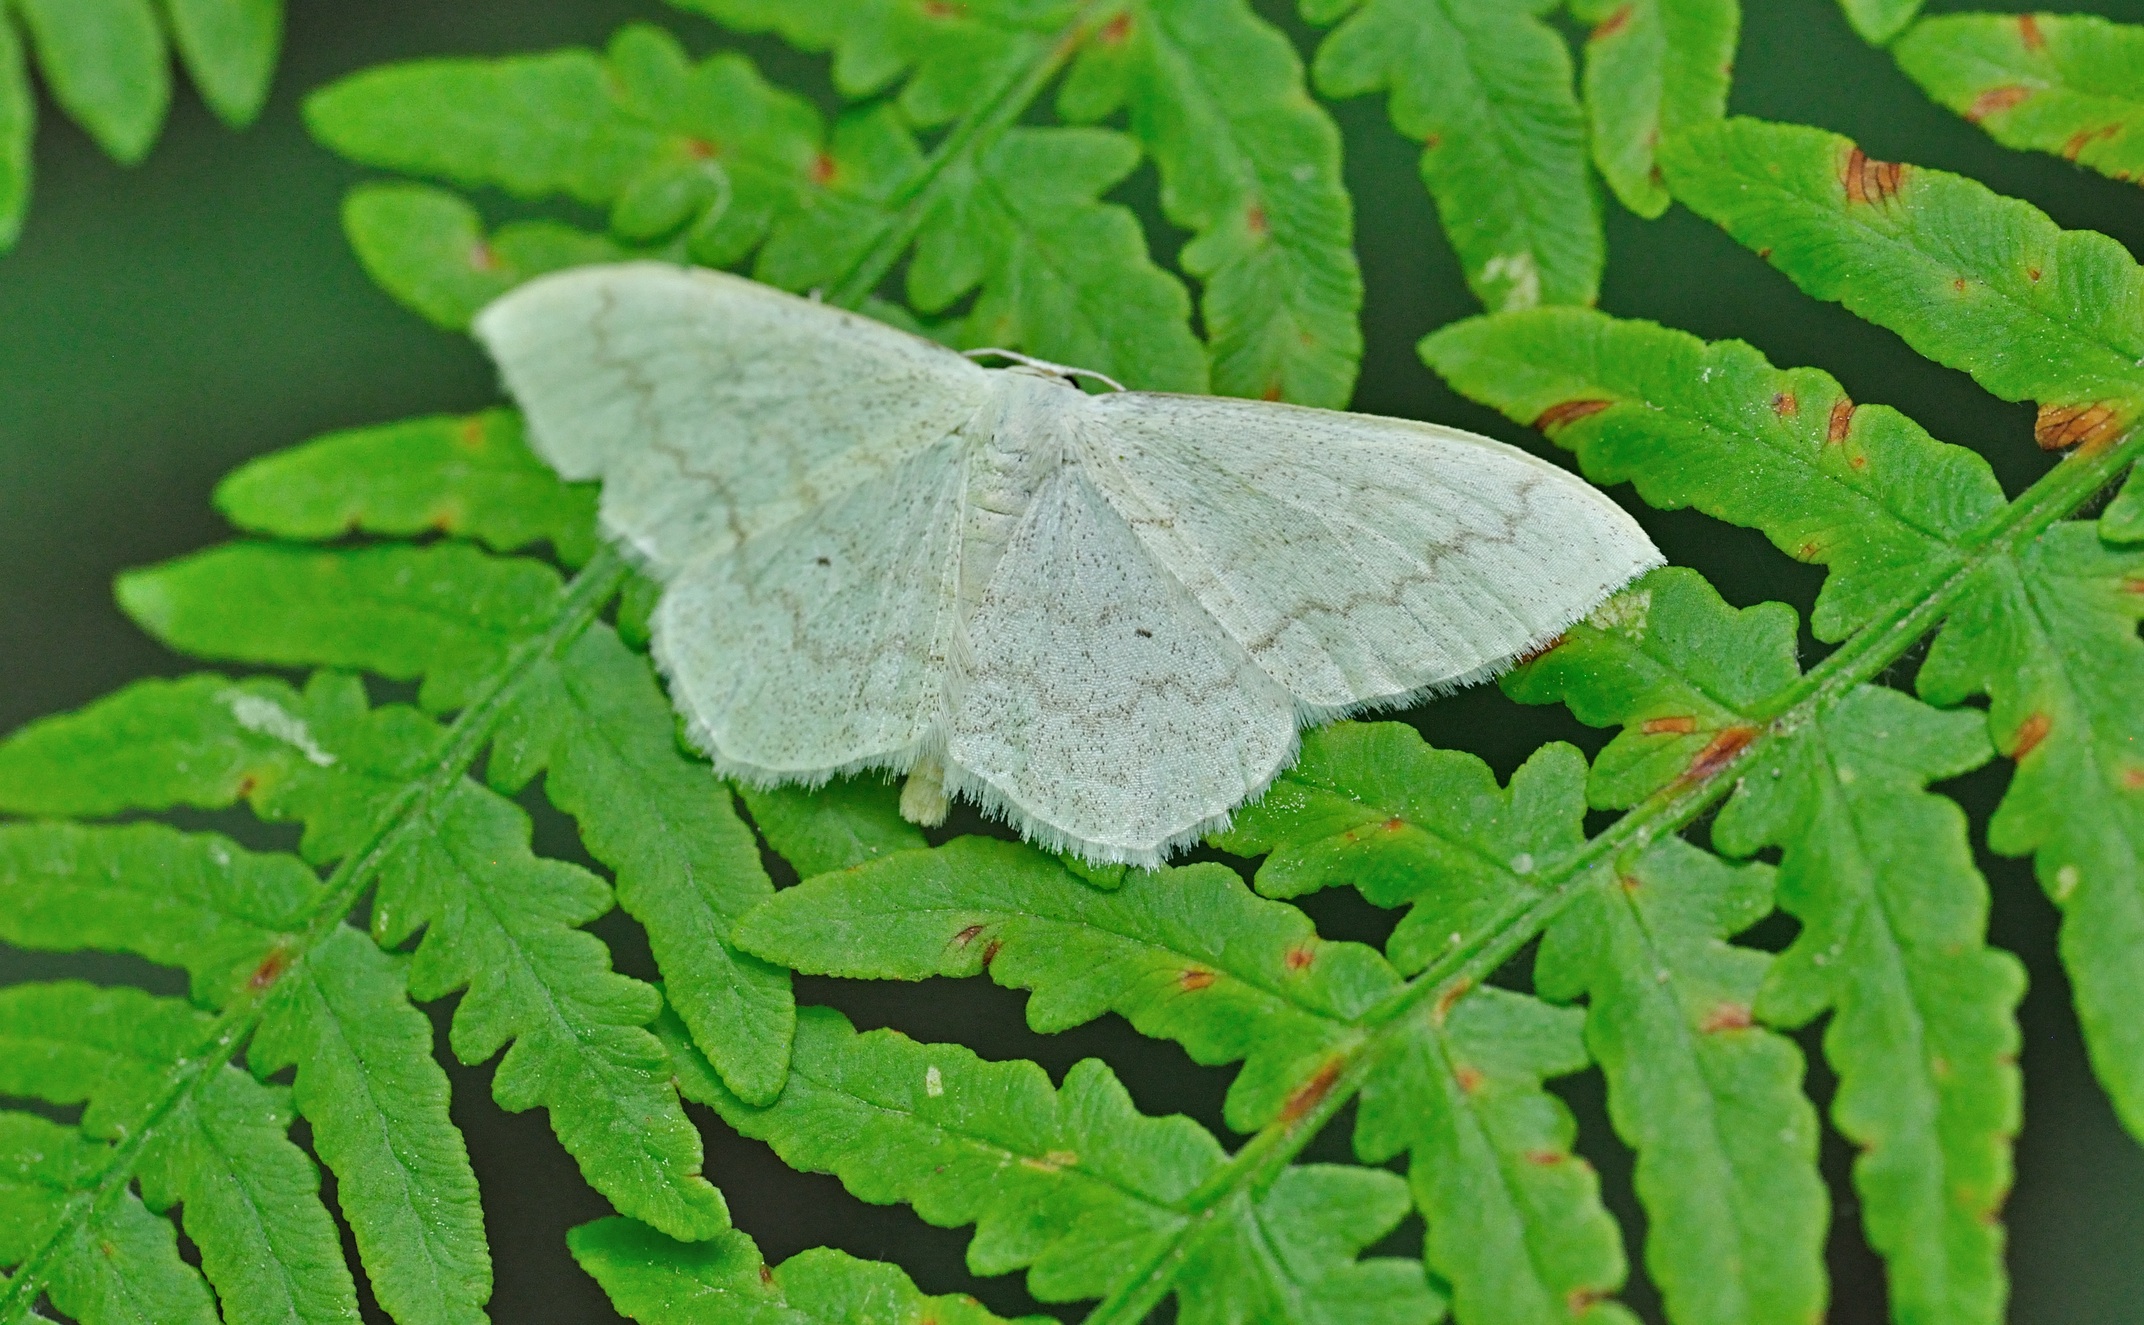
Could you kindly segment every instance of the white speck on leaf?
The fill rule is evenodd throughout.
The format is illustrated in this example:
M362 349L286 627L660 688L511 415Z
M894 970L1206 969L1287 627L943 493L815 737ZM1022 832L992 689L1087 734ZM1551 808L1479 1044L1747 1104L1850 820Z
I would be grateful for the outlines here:
M322 767L334 766L336 757L318 745L304 722L272 700L240 691L226 691L223 698L238 723L246 729L283 742L298 750L312 764Z

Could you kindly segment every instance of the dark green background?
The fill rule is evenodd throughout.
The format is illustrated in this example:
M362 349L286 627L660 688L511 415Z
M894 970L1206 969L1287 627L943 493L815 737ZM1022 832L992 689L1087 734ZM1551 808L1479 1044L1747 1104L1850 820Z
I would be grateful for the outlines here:
M712 26L645 0L377 0L362 5L293 0L287 53L262 124L232 135L183 92L166 137L144 167L117 169L46 107L33 212L19 250L0 267L0 726L83 703L139 674L188 669L125 622L107 591L113 573L224 537L207 501L215 478L241 460L329 429L496 401L490 369L466 340L436 331L374 290L349 254L336 225L340 195L365 174L311 146L296 115L303 91L377 61L445 53L497 53L596 42L630 19L662 21L702 51L723 42ZM2027 1104L2010 1215L2015 1321L2087 1325L2144 1320L2144 1154L2118 1128L2085 1065L2054 950L2054 915L2022 863L1982 856L1994 895L1993 939L2028 962L2033 987L2022 1009ZM1640 223L1610 204L1605 309L1756 344L1778 363L1824 366L1860 401L1898 405L1941 437L1985 453L2014 493L2044 469L2025 407L1993 401L1960 375L1919 360L1891 335L1801 295L1782 277L1686 212ZM1829 0L1748 0L1734 98L1736 111L1823 125L1855 136L1872 155L1962 171L2144 252L2144 193L2043 156L2008 152L1936 106L1851 33ZM1345 129L1369 299L1359 408L1472 426L1542 450L1542 443L1449 394L1419 363L1412 346L1429 329L1474 311L1415 174L1416 148L1392 133L1374 99L1335 107ZM488 1069L455 1071L456 1107L482 1180L499 1281L492 1312L499 1322L605 1321L609 1308L563 1253L563 1229L604 1212L535 1114L505 1117L488 1100ZM1148 1112L1186 1111L1217 1129L1226 1073L1192 1066L1174 1046L1141 1040L1114 1018L1060 1037L1029 1035L1018 995L975 982L905 986L805 980L803 998L842 1005L856 1020L1063 1068L1088 1053L1110 1058ZM863 1206L827 1178L798 1176L703 1112L711 1173L770 1259L823 1243L904 1263L929 1291L972 1290L1002 1312L1028 1306L1015 1279L973 1283L960 1266L964 1232L928 1229L904 1209ZM1702 569L1737 604L1780 597L1807 611L1818 577L1748 534L1688 514L1644 517L1670 558ZM1482 752L1505 774L1543 738L1601 742L1558 710L1525 710L1482 688L1412 715L1433 740ZM1879 1270L1857 1231L1842 1142L1825 1151L1837 1209L1833 1322L1883 1320ZM1638 1233L1627 1170L1590 1077L1564 1084L1611 1202ZM0 951L0 980L89 972L181 992L171 974L122 960L85 962ZM1381 918L1337 893L1310 903L1329 935L1376 938ZM744 43L780 81L824 92L824 64L757 41ZM2000 763L1947 788L1975 812L1975 838L2008 776ZM652 973L633 927L614 916L600 926L626 969ZM580 859L569 830L541 818L538 847ZM2096 13L2144 22L2144 0L2103 0ZM1151 217L1152 178L1144 172L1125 191ZM1343 1159L1345 1118L1312 1153ZM1628 1300L1658 1320L1651 1289L1635 1281ZM1384 1249L1418 1253L1413 1220ZM1776 945L1792 928L1775 919L1756 937ZM1814 1063L1811 1088L1828 1101L1830 1078Z

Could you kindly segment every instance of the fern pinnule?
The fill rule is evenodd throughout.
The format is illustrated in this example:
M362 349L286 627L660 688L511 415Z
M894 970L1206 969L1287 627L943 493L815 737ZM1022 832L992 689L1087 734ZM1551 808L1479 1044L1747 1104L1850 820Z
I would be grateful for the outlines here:
M37 97L29 79L32 56L52 100L113 159L130 165L144 158L161 131L172 97L171 59L174 51L212 112L229 126L252 124L264 106L281 42L283 0L95 0L16 0L0 14L0 253L12 246L20 232L30 195Z
M1892 49L1900 68L1934 99L1979 126L2005 146L2054 153L2119 180L2144 182L2144 59L2144 26L2115 23L2093 14L1958 14L1922 18L1897 39Z
M1187 1117L1143 1118L1109 1068L1090 1058L1072 1067L1059 1088L1032 1062L989 1063L959 1045L919 1043L890 1030L858 1034L838 1012L816 1007L801 1014L791 1082L773 1106L755 1110L734 1100L711 1073L692 1070L690 1045L671 1035L684 1093L714 1106L733 1128L769 1143L791 1167L835 1174L857 1197L879 1203L906 1201L932 1224L977 1224L967 1261L978 1275L1027 1269L1031 1292L1045 1302L1101 1297L1152 1285L1165 1294L1179 1275L1193 1278L1203 1291L1178 1303L1182 1320L1218 1322L1286 1317L1317 1321L1412 1322L1433 1314L1435 1300L1417 1262L1355 1256L1394 1227L1408 1207L1401 1181L1379 1171L1322 1165L1285 1168L1266 1189L1196 1211L1185 1200L1224 1167L1225 1155L1215 1138Z
M1740 0L1582 0L1572 6L1573 17L1593 26L1586 42L1582 90L1589 121L1592 158L1603 178L1624 206L1643 217L1659 217L1671 201L1655 160L1657 144L1685 128L1724 116L1740 28Z
M744 1320L771 1325L847 1325L864 1319L915 1325L1051 1325L1051 1316L1025 1316L1007 1322L964 1295L927 1296L896 1266L856 1258L832 1248L810 1248L777 1265L767 1264L749 1235L734 1229L703 1243L678 1243L633 1221L615 1217L584 1224L569 1233L569 1242L579 1265L598 1281L621 1313L646 1325L696 1325L711 1318Z
M1812 1318L1822 1312L1826 1295L1823 1255L1828 1199L1815 1162L1821 1125L1802 1088L1804 1063L1796 1045L1756 1021L1755 1007L1773 958L1727 941L1769 914L1774 904L1774 871L1760 863L1729 865L1675 837L1644 852L1608 886L1586 892L1546 930L1533 973L1540 993L1561 1003L1586 998L1584 1045L1607 1077L1612 1123L1638 1157L1633 1183L1650 1222L1645 1265L1673 1320L1694 1325Z
M1422 5L1403 0L1316 0L1303 6L1312 21L1341 23L1322 43L1313 66L1319 91L1330 98L1389 91L1392 120L1403 134L1425 142L1421 172L1474 295L1493 311L1547 304L1590 304L1598 293L1605 252L1598 199L1588 175L1585 118L1573 87L1572 61L1565 43L1538 15L1545 5L1481 3Z
M899 852L786 890L745 919L735 938L746 949L799 971L875 980L987 974L1002 985L1031 990L1027 1020L1036 1031L1057 1032L1116 1011L1144 1034L1177 1041L1200 1064L1245 1062L1230 1088L1225 1115L1232 1129L1253 1132L1286 1110L1291 1093L1364 1037L1364 1014L1400 983L1385 959L1363 945L1322 941L1299 909L1257 898L1227 868L1210 864L1128 873L1114 891L1097 888L1049 856L1014 844L962 837L937 850Z

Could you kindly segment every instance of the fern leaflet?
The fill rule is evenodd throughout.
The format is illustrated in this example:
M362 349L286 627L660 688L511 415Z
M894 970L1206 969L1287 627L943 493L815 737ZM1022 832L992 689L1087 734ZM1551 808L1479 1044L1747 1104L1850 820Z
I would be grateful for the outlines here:
M1949 14L1922 20L1898 39L1893 52L1901 68L1933 98L1983 128L2005 146L2056 153L2119 180L2144 180L2144 27L2114 23L2092 15L2035 15Z
M130 165L144 158L161 130L171 98L170 60L172 47L214 114L233 127L249 125L262 110L280 44L283 0L14 0L0 11L0 252L18 238L30 195L35 108L29 68L31 53L56 103L114 159Z

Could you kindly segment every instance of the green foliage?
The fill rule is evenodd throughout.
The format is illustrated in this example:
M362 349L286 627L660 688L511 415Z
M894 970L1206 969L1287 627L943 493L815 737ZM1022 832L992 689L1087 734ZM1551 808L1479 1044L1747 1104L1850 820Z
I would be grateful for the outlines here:
M1347 16L1319 49L1315 72L1320 92L1336 98L1389 90L1392 119L1401 132L1426 144L1421 171L1472 289L1492 309L1528 308L1540 303L1592 303L1605 257L1597 199L1586 171L1586 123L1573 89L1572 61L1566 45L1541 18L1553 0L1517 4L1480 0L1416 4L1403 0L1369 0L1359 8L1345 3L1318 3L1309 16L1324 21Z
M1879 45L1888 42L1913 21L1922 6L1923 0L1840 0L1841 7L1856 32L1866 41Z
M338 433L244 466L216 494L245 539L123 577L120 604L165 645L217 662L315 673L144 681L0 742L0 940L26 949L122 951L185 971L187 999L65 981L0 989L0 1093L53 1110L0 1117L0 1323L49 1305L81 1321L355 1320L357 1269L396 1322L480 1322L492 1287L481 1199L421 1004L457 995L446 1046L511 1110L536 1107L618 1215L575 1230L571 1250L624 1314L646 1322L997 1321L973 1299L927 1295L898 1268L819 1247L770 1266L729 1217L682 1099L859 1197L972 1231L967 1265L1104 1322L1430 1322L1619 1325L1630 1256L1554 1081L1598 1068L1645 1216L1644 1266L1674 1325L1803 1325L1827 1308L1819 1121L1790 1032L1818 1021L1868 1242L1886 1259L1894 1318L1917 1325L2003 1318L2003 1201L2020 1107L2017 962L1987 942L1989 900L1962 811L1934 788L2005 753L2014 766L1987 845L2036 859L2094 1065L2126 1126L2144 1136L2143 478L2088 522L2077 519L2144 451L2144 274L2121 248L1952 175L1877 161L1823 131L1722 118L1740 11L1727 0L1586 0L1583 86L1547 2L1307 0L1322 94L1387 93L1486 315L1439 330L1420 349L1455 388L1545 432L1597 481L1749 528L1826 573L1810 626L1833 649L1805 672L1786 604L1734 607L1692 570L1655 571L1503 680L1508 694L1617 731L1593 761L1560 741L1535 750L1508 778L1395 722L1333 725L1211 844L1234 860L1099 872L1015 843L921 832L877 777L808 790L729 788L684 750L645 644L655 588L599 547L592 492L553 477L503 410ZM730 267L963 344L1013 345L1152 385L1344 404L1363 347L1339 139L1289 41L1241 0L676 0L723 25L826 55L839 113L644 25L597 51L417 62L353 74L307 102L312 131L346 157L429 181L361 185L344 209L352 244L386 289L445 327L537 272L635 254ZM1982 458L1752 348L1589 311L1605 255L1592 168L1641 216L1679 200L1829 298L2037 413L2035 440L2068 456L2013 501ZM1186 1117L1146 1115L1100 1061L1049 1074L794 1006L791 971L859 980L981 977L1027 991L1028 1025L1047 1034L1111 1015L1232 1076L1219 1137ZM1913 27L1898 57L1953 103L2037 78L1986 118L2024 142L2127 56L2096 27L1960 17ZM1295 898L1343 884L1395 917L1384 948L1323 938ZM645 931L663 987L622 976L588 925L617 904ZM606 876L532 851L526 802L561 810ZM247 850L196 817L239 809L302 830L295 853ZM1116 193L1148 162L1181 251L1164 254ZM447 184L598 211L500 226ZM270 7L169 1L182 37ZM1354 1165L1302 1162L1302 1150L1351 1109ZM1846 0L1863 35L1888 41L1916 5ZM23 104L0 19L0 131ZM1777 954L1737 940L1777 912L1797 927ZM1978 79L1968 35L2031 64ZM356 673L414 686L414 704L374 704ZM1413 1211L1421 1251L1367 1255ZM26 156L0 132L0 201ZM1884 682L1931 636L1910 693ZM777 892L763 852L803 880Z
M748 1234L733 1229L708 1242L681 1245L629 1220L610 1218L579 1227L568 1236L577 1261L601 1284L622 1313L650 1325L699 1325L703 1322L749 1321L756 1325L842 1325L865 1320L877 1325L999 1325L1002 1320L968 1297L923 1295L897 1267L855 1258L827 1247L808 1250L775 1267L766 1265ZM1044 1325L1050 1317L1023 1317L1012 1325Z
M0 252L18 237L29 199L36 100L30 84L30 53L54 101L115 160L132 165L145 157L161 129L172 96L170 65L172 47L214 114L236 128L252 123L265 102L281 38L283 0L11 0L0 8Z
M1724 116L1740 21L1737 0L1589 0L1572 6L1574 15L1594 25L1586 46L1584 95L1591 127L1593 160L1622 204L1642 216L1656 217L1665 211L1670 198L1654 162L1655 145L1683 129Z
M1893 48L1900 67L1936 100L1978 125L2006 146L2057 153L2119 180L2144 180L2144 27L2118 24L2090 15L2027 15L1955 14L1922 20L1905 33Z
M985 1275L1027 1268L1030 1291L1046 1302L1115 1295L1172 1258L1203 1291L1179 1302L1179 1319L1202 1322L1280 1319L1342 1322L1417 1321L1434 1314L1434 1300L1419 1266L1397 1259L1354 1259L1400 1220L1407 1202L1398 1179L1374 1170L1315 1165L1286 1168L1259 1198L1240 1196L1221 1206L1193 1205L1203 1183L1226 1163L1217 1140L1186 1118L1143 1118L1105 1065L1090 1059L1074 1066L1059 1089L1033 1063L988 1063L960 1046L921 1044L886 1030L859 1035L837 1012L813 1008L801 1018L790 1083L775 1105L759 1111L732 1098L713 1074L689 1069L690 1048L673 1040L685 1093L713 1105L733 1128L769 1143L791 1167L832 1173L863 1200L911 1202L924 1219L943 1225L978 1224L969 1267Z

